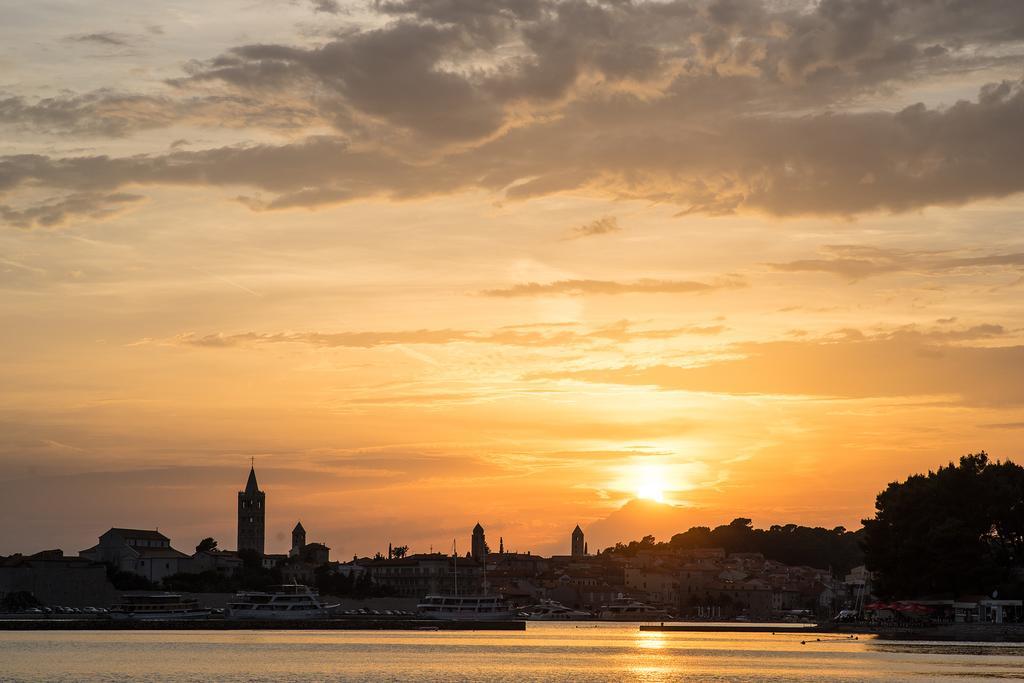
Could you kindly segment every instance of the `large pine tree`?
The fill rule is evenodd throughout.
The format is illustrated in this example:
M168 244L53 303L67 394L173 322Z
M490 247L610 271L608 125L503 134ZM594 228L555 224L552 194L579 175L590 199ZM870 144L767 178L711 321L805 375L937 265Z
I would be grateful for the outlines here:
M1024 469L1011 462L992 462L985 452L962 457L958 464L950 464L926 475L913 475L903 482L893 482L877 496L875 518L864 521L865 532L863 541L867 568L877 573L875 592L885 597L953 596L972 594L989 594L998 588L1004 595L1022 592L1018 573L1024 562Z

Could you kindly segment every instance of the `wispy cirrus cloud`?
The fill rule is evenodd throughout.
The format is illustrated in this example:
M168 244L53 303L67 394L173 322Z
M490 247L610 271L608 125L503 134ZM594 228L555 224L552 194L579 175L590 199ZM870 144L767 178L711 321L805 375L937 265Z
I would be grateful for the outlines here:
M469 333L457 330L428 330L422 329L387 332L345 332L331 333L309 332L283 333L259 333L251 332L231 334L216 333L204 335L197 335L193 333L184 333L170 340L171 344L214 348L223 348L253 344L291 343L327 347L370 348L381 346L408 344L445 344L469 339Z
M610 234L622 231L616 216L605 216L585 224L574 227L564 239L571 240Z
M768 265L775 270L785 272L820 272L833 274L854 281L877 275L910 270L922 261L923 255L905 251L877 248L855 245L830 245L822 249L823 254L821 258L800 259L782 263L772 263Z
M485 296L502 298L521 297L552 296L615 295L637 293L682 294L705 293L723 289L732 289L746 286L746 282L738 278L727 278L715 283L709 283L697 281L646 279L625 282L605 280L583 279L569 279L543 283L532 282L516 284L509 287L485 290L480 293Z
M95 220L108 218L145 199L145 196L123 192L102 193L90 192L80 192L39 204L18 208L0 204L0 220L19 228L41 227L46 228L63 226L79 218L85 218Z
M654 386L664 390L750 395L777 395L849 399L920 396L959 396L962 402L973 405L1013 406L1024 403L1024 345L986 346L962 344L1005 336L1007 332L999 325L982 325L960 330L920 330L911 327L869 336L853 329L823 338L735 344L722 351L729 356L689 366L658 364L647 366L634 365L530 374L531 379L580 381L589 383Z
M67 37L66 40L82 43L92 43L107 46L122 47L131 45L134 41L130 35L122 33L109 31L98 32L72 35Z
M890 273L913 272L936 274L960 270L1009 267L1013 268L1024 267L1024 253L995 253L976 256L959 256L949 251L936 252L887 249L861 245L831 245L823 248L821 258L799 259L787 262L767 264L774 270L784 272L815 272L828 273L853 281Z
M314 125L319 121L319 112L309 104L270 96L258 98L237 93L202 94L173 98L166 95L125 93L106 88L82 94L70 94L34 99L23 96L0 97L0 124L24 131L41 132L64 136L117 137L179 125L204 127L257 128L270 128L280 131L292 129L297 130Z
M726 328L722 325L692 325L670 328L644 328L624 319L609 324L580 330L576 324L511 327L490 331L447 329L429 329L385 331L238 333L215 333L200 335L193 333L183 333L169 339L145 339L136 344L160 344L212 348L224 348L270 344L298 344L331 348L369 348L404 345L439 345L457 343L490 344L527 347L567 347L609 343L627 343L640 340L670 339L687 335L712 336L722 333Z
M1009 423L995 423L978 425L981 427L987 429L1010 430L1024 430L1024 422L1013 422Z

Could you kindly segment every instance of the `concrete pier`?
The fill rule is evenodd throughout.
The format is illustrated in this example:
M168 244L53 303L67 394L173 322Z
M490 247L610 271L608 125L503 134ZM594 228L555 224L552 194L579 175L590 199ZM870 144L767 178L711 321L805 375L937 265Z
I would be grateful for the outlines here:
M639 626L640 631L661 632L701 632L724 633L762 633L769 632L773 633L816 634L833 632L829 629L811 624L803 625L781 624L774 625L770 624L766 625L722 624L666 622L662 624L643 624Z
M44 618L40 619L14 619L0 620L0 631L80 630L101 631L165 630L228 631L271 630L447 630L477 630L526 631L525 621L458 621L411 619L385 619L363 618L317 619L290 621L235 620L229 619L177 620L133 620Z

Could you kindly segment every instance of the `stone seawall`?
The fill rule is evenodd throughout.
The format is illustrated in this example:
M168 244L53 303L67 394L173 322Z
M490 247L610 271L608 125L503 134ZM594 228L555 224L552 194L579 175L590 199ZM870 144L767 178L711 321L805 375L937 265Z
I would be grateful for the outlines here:
M815 636L830 634L857 636L875 636L880 639L955 642L1024 642L1024 624L1015 623L1009 624L982 623L929 625L893 626L866 624L825 624L794 627L790 624L761 624L755 625L733 624L712 624L696 622L666 622L662 624L644 624L639 627L641 631L742 633L769 633Z
M934 626L886 627L878 627L870 631L882 639L901 640L919 640L977 642L1024 642L1024 624L1014 623L1010 624L982 623L962 623L960 624L946 624ZM834 632L855 632L836 629Z

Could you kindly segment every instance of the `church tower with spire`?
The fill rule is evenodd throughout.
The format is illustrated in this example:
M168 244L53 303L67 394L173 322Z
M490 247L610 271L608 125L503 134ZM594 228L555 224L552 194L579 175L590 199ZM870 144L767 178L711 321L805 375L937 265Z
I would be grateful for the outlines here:
M238 492L238 501L237 550L254 550L262 557L265 552L265 493L259 489L253 465L250 470L245 490Z

